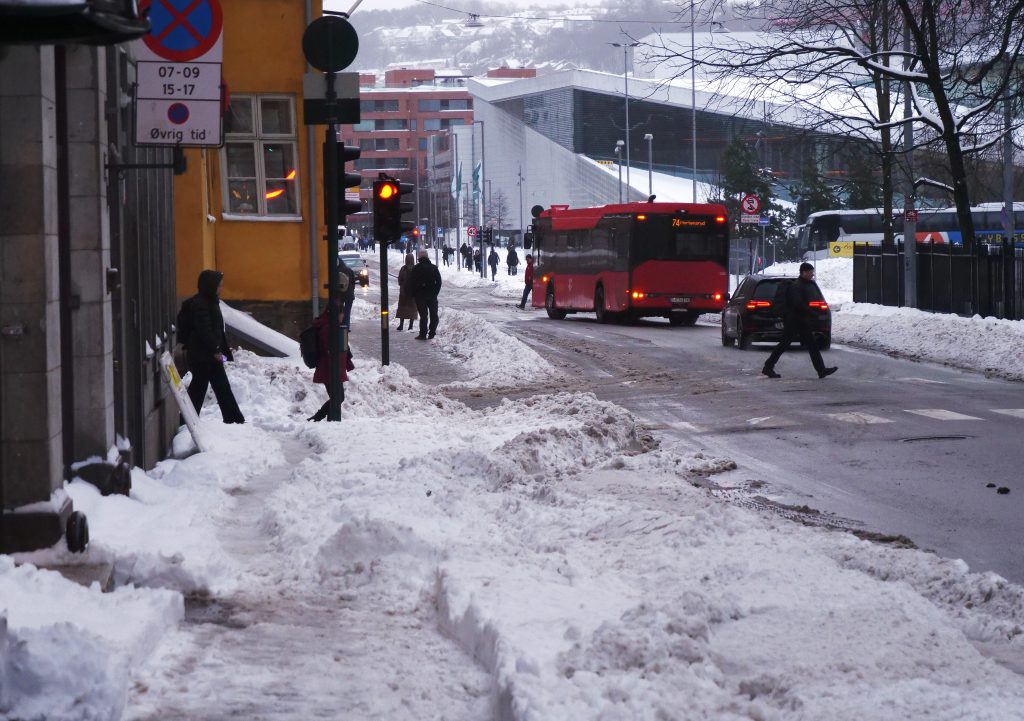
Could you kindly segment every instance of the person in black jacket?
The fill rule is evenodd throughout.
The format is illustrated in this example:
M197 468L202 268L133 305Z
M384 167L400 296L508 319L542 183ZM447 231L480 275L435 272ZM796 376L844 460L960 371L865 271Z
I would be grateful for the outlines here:
M198 293L183 302L182 313L186 326L182 342L187 352L187 358L192 377L188 393L197 413L201 411L208 389L211 384L225 423L244 423L245 419L233 394L225 369L224 364L234 359L226 338L225 328L218 293L223 274L213 270L203 270L198 277Z
M820 378L824 378L836 372L838 367L825 367L823 360L813 333L813 312L809 303L819 297L811 292L814 282L814 265L805 262L800 265L800 277L787 287L783 338L773 350L763 367L762 373L770 378L782 377L773 369L775 365L794 340L799 340L808 351L815 370Z
M439 321L438 314L438 295L442 285L442 280L438 269L430 261L426 250L422 249L418 251L418 261L411 273L408 282L416 302L419 315L419 334L415 339L422 340L434 338Z

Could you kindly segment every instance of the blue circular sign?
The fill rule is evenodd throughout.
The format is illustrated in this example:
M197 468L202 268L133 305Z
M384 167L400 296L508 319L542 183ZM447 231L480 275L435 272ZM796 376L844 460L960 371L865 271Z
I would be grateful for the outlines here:
M170 105L167 112L167 116L171 123L177 125L181 125L188 121L190 114L188 107L181 102Z

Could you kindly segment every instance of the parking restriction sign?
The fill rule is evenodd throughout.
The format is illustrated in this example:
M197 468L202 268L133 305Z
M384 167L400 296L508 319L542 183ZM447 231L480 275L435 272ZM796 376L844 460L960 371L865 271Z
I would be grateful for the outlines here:
M138 59L135 104L135 145L174 145L200 147L219 147L222 143L222 98L223 12L219 0L140 0L140 12L148 12L152 30L133 46Z

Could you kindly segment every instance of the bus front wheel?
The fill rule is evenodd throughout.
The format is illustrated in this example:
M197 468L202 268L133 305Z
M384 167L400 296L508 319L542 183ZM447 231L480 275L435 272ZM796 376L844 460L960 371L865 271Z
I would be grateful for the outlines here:
M548 317L552 319L561 320L566 317L566 311L558 309L555 304L555 293L553 285L549 285L546 293L545 306Z

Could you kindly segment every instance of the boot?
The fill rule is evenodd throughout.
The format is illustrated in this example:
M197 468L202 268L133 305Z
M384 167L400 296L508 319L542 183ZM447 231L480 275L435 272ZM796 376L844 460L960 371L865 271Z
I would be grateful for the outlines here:
M761 373L769 378L779 378L782 376L776 372L772 367L764 366Z

